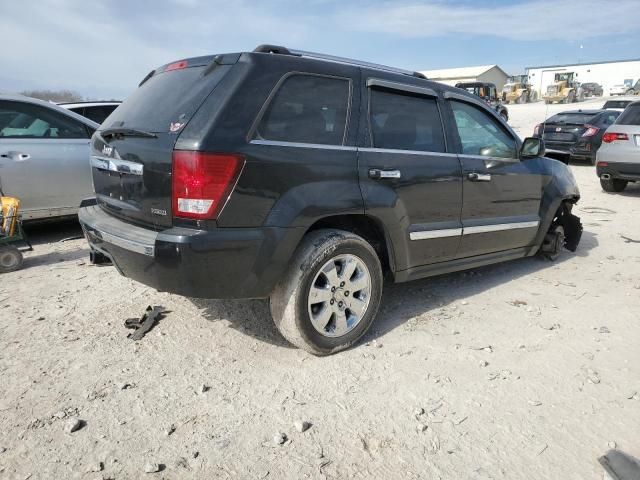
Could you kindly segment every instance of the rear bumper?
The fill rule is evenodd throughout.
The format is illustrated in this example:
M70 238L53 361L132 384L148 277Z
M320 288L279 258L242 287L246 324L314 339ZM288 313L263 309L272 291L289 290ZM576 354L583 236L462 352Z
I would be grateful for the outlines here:
M79 220L91 248L107 256L122 275L159 290L191 297L208 298L263 298L269 296L275 285L286 268L290 257L304 233L304 228L217 228L206 231L183 228L173 228L160 232L130 224L105 213L99 206L89 206L79 210Z
M617 163L608 162L607 166L596 165L596 172L599 178L600 177L605 174L609 174L611 178L633 181L640 181L640 163Z

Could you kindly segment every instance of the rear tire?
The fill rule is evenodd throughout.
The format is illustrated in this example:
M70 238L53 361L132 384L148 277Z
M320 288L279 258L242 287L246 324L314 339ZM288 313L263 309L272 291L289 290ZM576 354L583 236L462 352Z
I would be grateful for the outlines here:
M16 248L10 245L6 245L4 246L0 246L0 273L6 273L14 271L20 269L23 263L23 256L21 252Z
M622 192L626 187L629 181L618 179L613 179L605 180L601 178L600 181L601 186L604 191L612 193L617 193Z
M374 320L379 307L383 284L383 277L380 261L373 247L361 237L347 231L324 229L309 233L303 240L292 258L289 269L273 291L270 300L270 310L276 326L285 339L297 347L319 356L328 355L348 348L357 342L366 332Z

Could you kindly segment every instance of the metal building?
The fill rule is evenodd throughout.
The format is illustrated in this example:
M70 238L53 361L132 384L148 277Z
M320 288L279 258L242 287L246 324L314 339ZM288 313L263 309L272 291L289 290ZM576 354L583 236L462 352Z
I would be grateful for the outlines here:
M485 66L466 67L449 69L429 70L421 71L428 79L440 82L454 87L456 83L465 82L483 82L494 83L500 92L507 80L508 76L498 65L487 65Z
M632 59L630 60L619 60L590 63L581 63L561 65L552 65L532 67L527 67L525 70L528 75L530 82L537 91L539 95L546 91L548 85L553 83L555 74L565 72L576 72L575 80L582 83L595 82L603 86L604 96L609 95L610 88L614 85L626 83L633 85L640 77L640 59Z

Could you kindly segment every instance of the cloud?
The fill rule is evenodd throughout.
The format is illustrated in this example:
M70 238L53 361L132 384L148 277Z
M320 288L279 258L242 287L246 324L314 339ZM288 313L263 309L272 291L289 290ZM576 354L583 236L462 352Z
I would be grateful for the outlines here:
M470 4L455 4L443 1L371 3L348 9L340 13L340 18L360 31L375 32L410 38L433 37L448 35L480 35L500 37L520 41L564 40L570 41L608 35L640 31L640 24L635 15L621 13L637 11L638 0L615 0L615 13L609 12L604 15L598 15L608 4L599 0L540 0L507 5L488 4L481 2Z

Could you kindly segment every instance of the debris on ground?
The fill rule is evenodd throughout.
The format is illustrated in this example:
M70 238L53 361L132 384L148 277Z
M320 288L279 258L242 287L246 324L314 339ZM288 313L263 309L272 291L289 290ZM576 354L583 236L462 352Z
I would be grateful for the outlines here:
M300 420L295 422L294 421L294 426L298 432L302 433L309 429L312 425L311 423L307 421Z
M75 432L79 430L84 426L84 422L78 418L76 417L71 417L66 421L64 429L66 433L71 433Z
M526 301L517 299L515 300L513 300L506 303L510 303L509 304L516 307L528 305L528 304Z
M283 445L287 440L287 436L283 433L279 432L274 435L272 439L275 444L278 445Z
M124 325L127 328L136 330L127 336L132 340L137 341L141 339L154 327L157 322L163 318L165 314L170 313L160 306L153 306L155 307L148 306L141 318L130 318L126 319Z
M144 466L144 472L147 473L156 473L161 471L161 465L157 463L147 462Z

